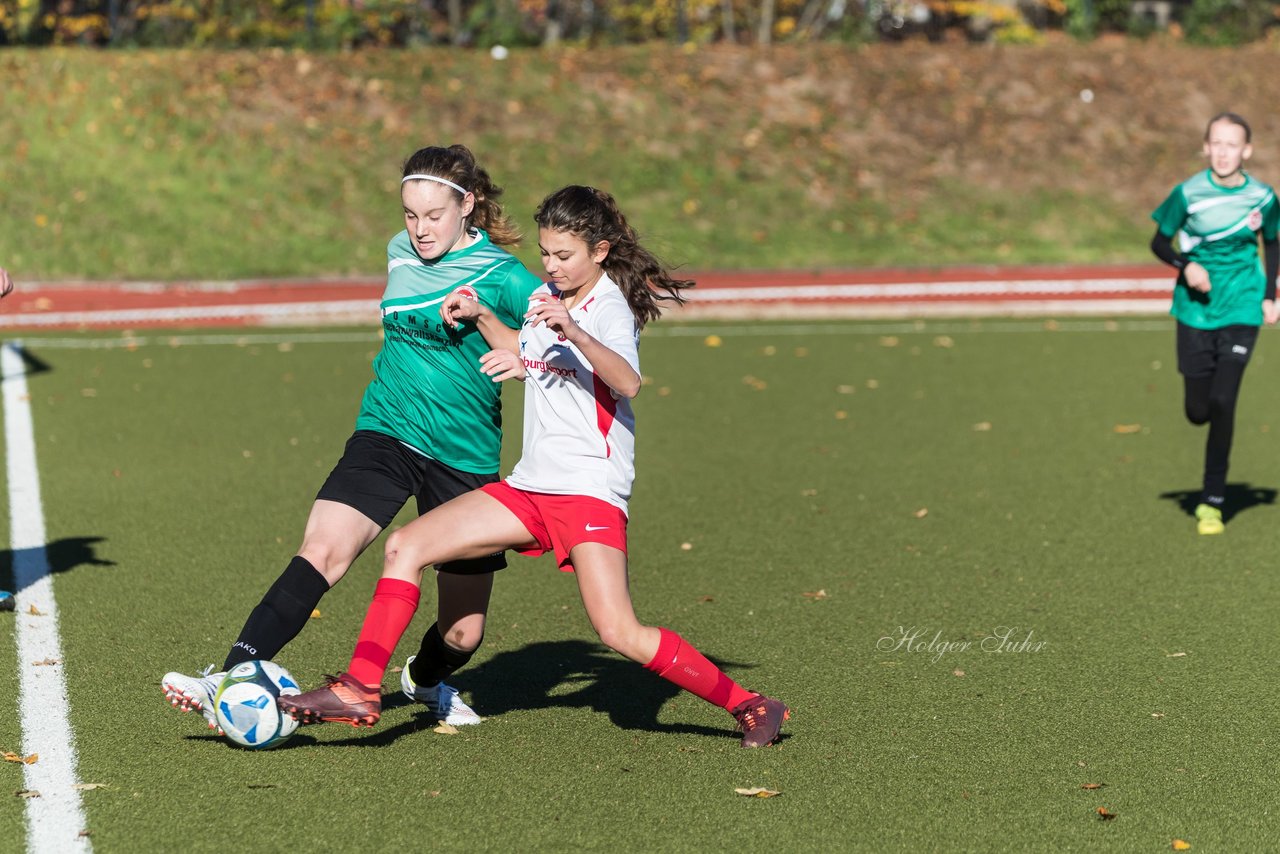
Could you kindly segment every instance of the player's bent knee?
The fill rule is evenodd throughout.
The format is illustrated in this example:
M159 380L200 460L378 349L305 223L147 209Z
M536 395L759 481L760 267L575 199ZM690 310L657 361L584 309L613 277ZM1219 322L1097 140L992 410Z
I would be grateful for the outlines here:
M463 653L474 653L480 645L483 639L484 632L482 624L478 631L470 627L453 627L444 633L443 640L448 647Z
M384 549L384 558L388 567L394 566L400 569L421 571L431 560L415 542L413 537L405 534L403 528L389 534Z
M345 550L340 552L328 544L308 542L304 542L297 554L304 559L332 585L342 578L354 560L354 556L347 554Z

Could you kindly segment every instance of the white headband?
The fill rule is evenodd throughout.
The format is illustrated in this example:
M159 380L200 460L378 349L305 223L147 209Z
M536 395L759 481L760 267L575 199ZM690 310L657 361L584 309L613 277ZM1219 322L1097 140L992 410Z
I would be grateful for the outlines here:
M464 196L469 192L459 185L446 179L431 175L423 174L411 174L406 176L402 180L402 185L411 180L425 180L434 182L445 185L454 189Z

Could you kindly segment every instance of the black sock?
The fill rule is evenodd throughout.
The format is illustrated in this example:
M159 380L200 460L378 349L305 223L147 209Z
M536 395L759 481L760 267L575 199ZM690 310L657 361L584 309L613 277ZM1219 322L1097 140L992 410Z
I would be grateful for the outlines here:
M438 624L433 624L424 635L417 655L409 667L411 677L414 683L420 687L430 687L442 681L470 661L476 650L462 651L449 646L439 633Z
M304 558L295 556L250 614L235 643L230 650L222 668L225 671L244 661L259 659L272 660L280 650L300 632L329 586L325 578Z
M1223 359L1219 364L1212 378L1208 399L1209 429L1206 445L1203 490L1203 502L1220 507L1224 502L1238 396L1245 365L1236 361Z

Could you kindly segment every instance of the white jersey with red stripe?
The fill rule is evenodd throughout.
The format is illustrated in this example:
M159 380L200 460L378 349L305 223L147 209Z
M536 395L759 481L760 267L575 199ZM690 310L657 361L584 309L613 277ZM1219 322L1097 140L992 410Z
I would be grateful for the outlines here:
M591 496L611 503L626 512L634 477L634 414L628 399L616 395L595 373L591 364L574 345L543 324L535 328L526 320L519 333L520 354L526 370L523 444L522 457L506 480L517 489L541 493ZM568 311L571 317L584 331L626 360L639 374L639 328L623 293L607 275L602 275L585 299ZM545 284L533 293L560 295L553 285Z

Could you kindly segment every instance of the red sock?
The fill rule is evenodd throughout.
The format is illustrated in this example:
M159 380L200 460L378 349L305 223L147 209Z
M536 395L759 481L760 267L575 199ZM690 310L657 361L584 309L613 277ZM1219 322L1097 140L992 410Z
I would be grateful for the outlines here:
M756 694L744 689L721 671L696 649L676 633L660 627L661 637L658 651L646 667L669 681L711 703L729 710L752 697Z
M396 579L383 578L378 581L372 601L369 607L347 672L358 681L372 689L380 686L388 663L400 638L409 625L418 607L420 590L417 585Z

